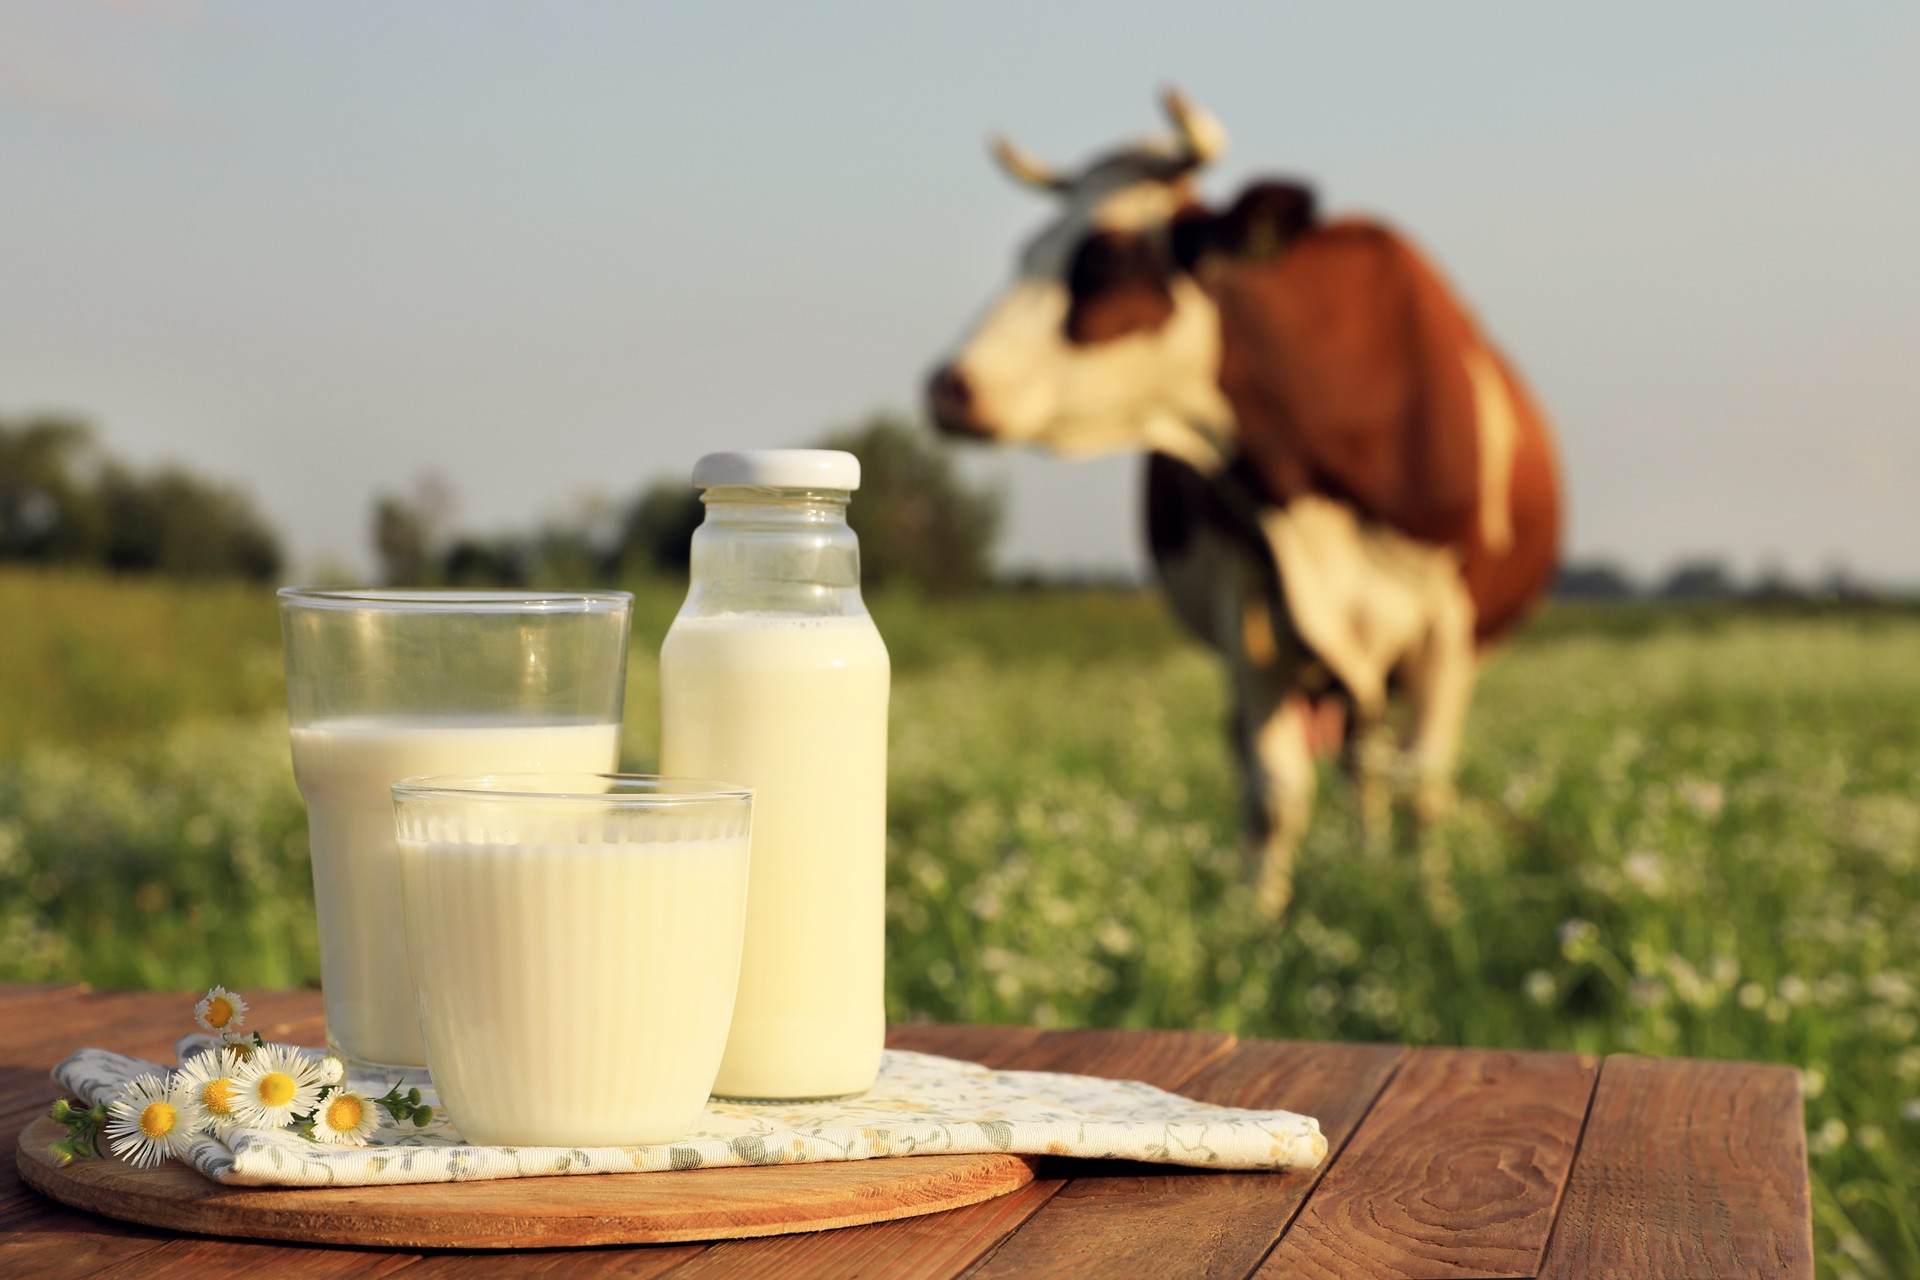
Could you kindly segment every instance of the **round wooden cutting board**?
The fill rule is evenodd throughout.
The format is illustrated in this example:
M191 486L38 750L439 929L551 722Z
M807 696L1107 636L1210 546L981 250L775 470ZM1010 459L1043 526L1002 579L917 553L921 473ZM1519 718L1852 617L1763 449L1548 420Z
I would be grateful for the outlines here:
M64 1136L63 1127L42 1116L20 1133L16 1164L25 1183L66 1205L106 1216L174 1230L233 1237L404 1248L523 1249L727 1239L812 1231L905 1218L969 1205L1017 1190L1033 1180L1033 1159L1005 1154L934 1156L653 1173L584 1175L433 1184L304 1189L229 1186L212 1182L178 1161L140 1171L117 1159L81 1159L60 1168L47 1153L48 1144Z

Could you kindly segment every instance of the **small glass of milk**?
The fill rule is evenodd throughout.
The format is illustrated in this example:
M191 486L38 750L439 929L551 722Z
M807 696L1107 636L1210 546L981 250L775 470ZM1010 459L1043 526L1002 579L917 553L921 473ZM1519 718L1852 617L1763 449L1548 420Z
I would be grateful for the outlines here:
M327 1035L335 1054L383 1070L419 1068L425 1063L408 982L390 785L407 776L534 771L604 772L618 767L631 596L624 592L542 594L492 591L326 591L289 588L280 592L295 777L307 803Z
M408 958L429 1071L452 1124L469 1143L523 1146L620 1146L671 1141L693 1128L715 1081L733 1012L745 928L752 790L725 783L632 775L542 773L409 779L392 786Z

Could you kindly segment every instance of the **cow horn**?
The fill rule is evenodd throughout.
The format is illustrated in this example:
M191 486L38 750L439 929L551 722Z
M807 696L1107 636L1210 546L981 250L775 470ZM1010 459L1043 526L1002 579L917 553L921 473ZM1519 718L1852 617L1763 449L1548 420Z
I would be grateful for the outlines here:
M994 157L1007 173L1018 182L1043 190L1055 191L1063 189L1067 184L1044 160L1022 148L1004 135L996 135L990 141L990 150Z
M1177 133L1180 145L1191 168L1202 167L1220 155L1225 149L1227 138L1224 128L1211 113L1189 100L1176 88L1169 86L1162 94L1162 104Z

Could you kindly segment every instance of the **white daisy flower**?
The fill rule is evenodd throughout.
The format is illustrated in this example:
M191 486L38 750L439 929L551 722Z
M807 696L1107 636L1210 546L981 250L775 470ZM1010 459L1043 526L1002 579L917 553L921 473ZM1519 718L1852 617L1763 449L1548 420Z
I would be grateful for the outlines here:
M139 1168L155 1167L170 1158L183 1156L189 1143L204 1127L204 1120L184 1088L177 1088L161 1077L147 1073L130 1082L110 1106L105 1131L112 1153Z
M380 1125L379 1108L365 1095L346 1089L336 1089L323 1100L314 1116L313 1137L318 1142L360 1146L366 1144L370 1136Z
M320 1059L317 1067L321 1084L332 1086L342 1084L345 1079L346 1070L344 1061L338 1057L330 1054Z
M288 1046L269 1044L255 1050L236 1070L235 1077L240 1087L234 1106L234 1113L239 1123L247 1127L279 1128L316 1107L322 1087L316 1062L303 1053Z
M172 1084L186 1091L191 1101L204 1116L208 1127L220 1133L237 1122L236 1108L241 1099L242 1088L236 1075L244 1059L229 1047L201 1052L193 1056L174 1074Z
M195 1022L209 1033L225 1036L234 1033L243 1023L249 1006L240 996L216 985L195 1005Z

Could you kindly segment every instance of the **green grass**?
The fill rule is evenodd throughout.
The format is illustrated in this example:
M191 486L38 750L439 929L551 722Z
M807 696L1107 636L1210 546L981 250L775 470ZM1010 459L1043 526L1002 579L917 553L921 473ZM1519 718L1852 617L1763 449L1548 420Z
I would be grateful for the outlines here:
M1007 593L947 604L893 596L875 605L896 660L891 806L889 1012L893 1017L1217 1028L1252 1034L1700 1055L1788 1061L1805 1069L1819 1264L1824 1275L1920 1275L1912 1209L1920 1200L1920 623L1910 611L1785 614L1736 610L1556 609L1488 667L1469 732L1459 813L1424 838L1407 829L1369 848L1337 777L1324 778L1321 813L1301 857L1294 913L1279 930L1261 923L1239 881L1233 774L1224 745L1222 680L1211 658L1186 642L1152 596ZM316 975L304 828L280 720L275 609L267 592L0 574L0 978L148 985L290 985ZM640 598L628 703L627 765L654 761L653 649L678 600L675 587L648 586Z

